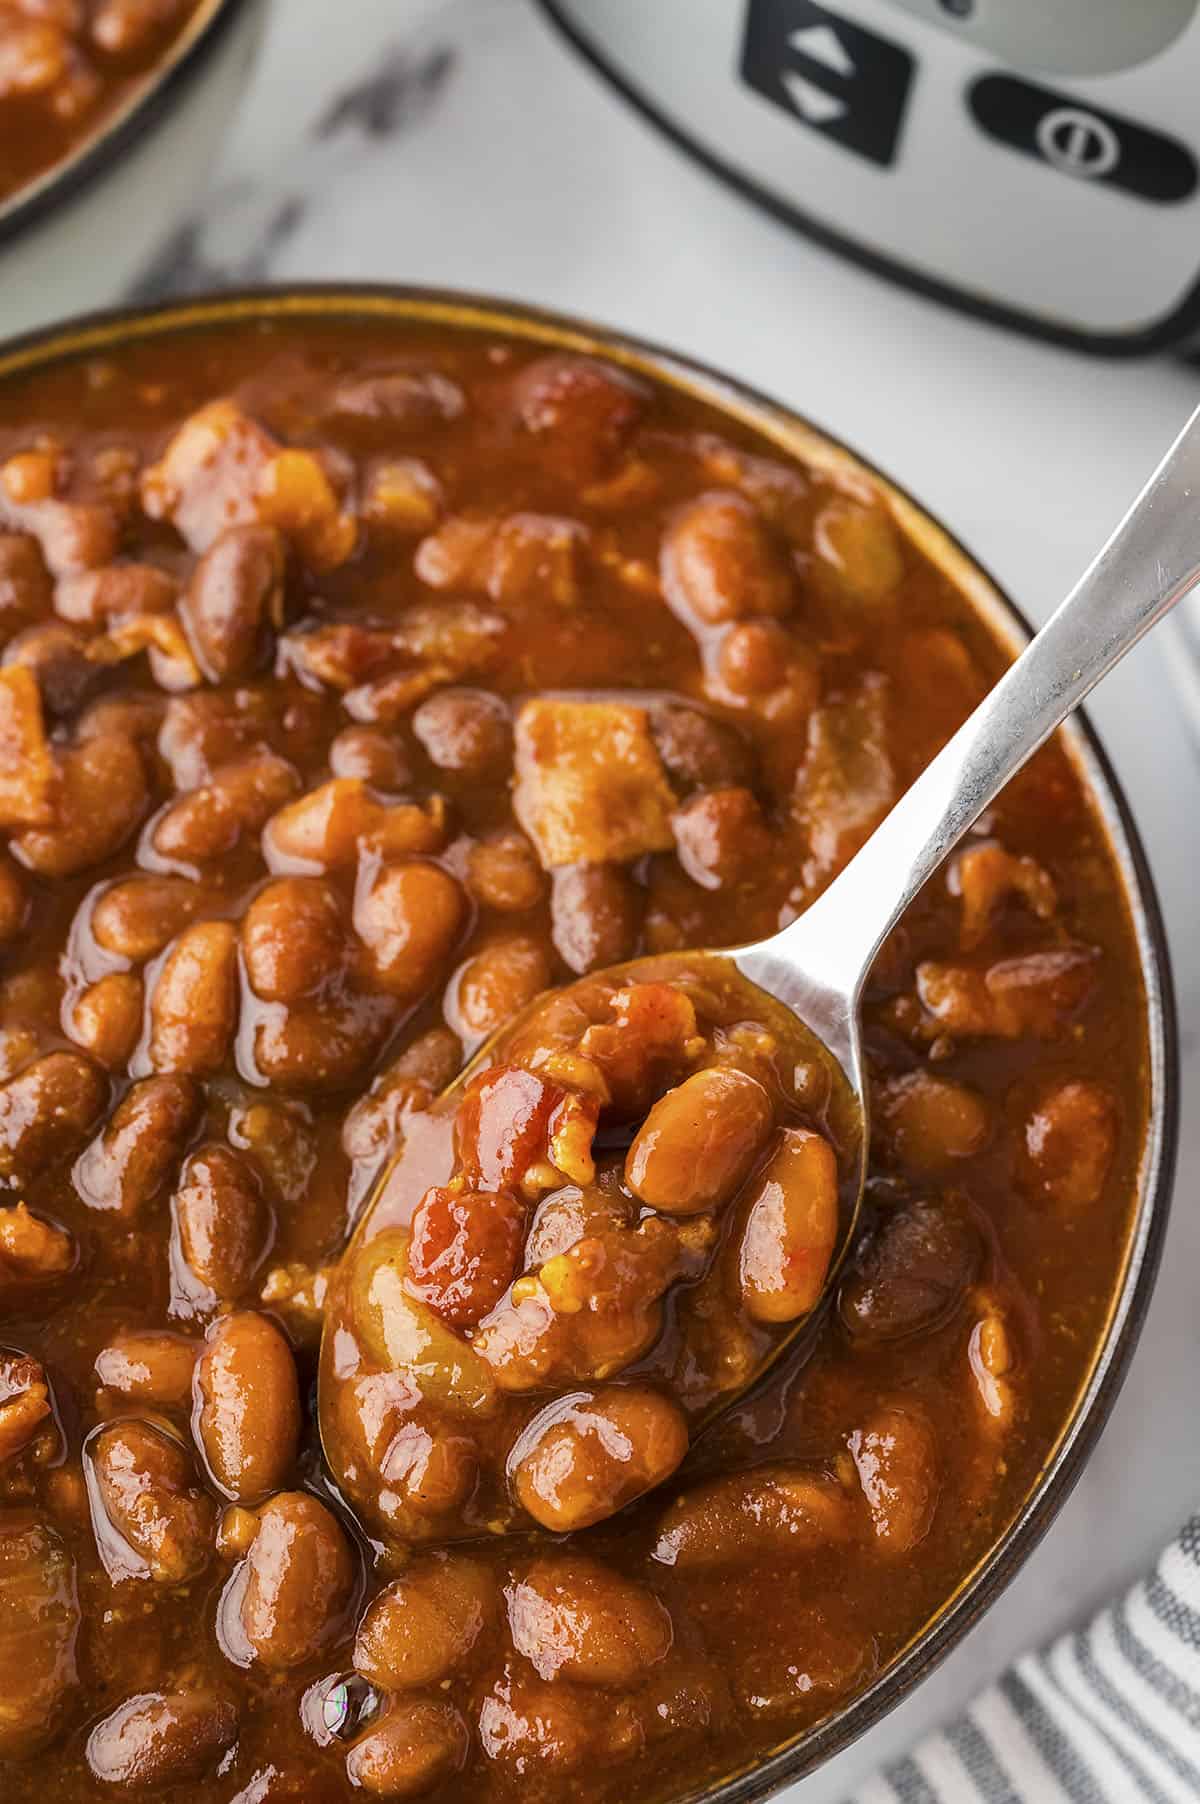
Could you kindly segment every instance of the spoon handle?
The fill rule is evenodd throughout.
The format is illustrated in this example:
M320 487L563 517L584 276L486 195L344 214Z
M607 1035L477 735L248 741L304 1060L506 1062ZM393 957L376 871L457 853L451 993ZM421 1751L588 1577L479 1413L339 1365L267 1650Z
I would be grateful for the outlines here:
M1103 548L1041 631L885 818L859 852L805 914L769 942L777 967L792 960L808 974L819 974L822 987L856 1002L863 980L885 936L941 862L1025 762L1122 656L1200 581L1200 413L1197 409Z

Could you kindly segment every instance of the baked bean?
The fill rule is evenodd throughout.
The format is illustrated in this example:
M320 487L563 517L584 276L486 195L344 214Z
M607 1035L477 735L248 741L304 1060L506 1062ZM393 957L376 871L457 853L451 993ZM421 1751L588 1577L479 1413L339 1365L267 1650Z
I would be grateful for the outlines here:
M31 620L48 613L52 601L52 584L36 540L26 533L0 531L0 630L10 631L24 620Z
M76 1254L73 1238L66 1229L30 1211L23 1201L0 1210L0 1289L10 1285L26 1285L51 1281L70 1272L75 1264Z
M115 1335L97 1356L94 1367L97 1378L105 1388L128 1400L173 1408L185 1407L191 1399L193 1371L199 1344L178 1334L165 1331L144 1330Z
M440 1426L436 1436L415 1422L407 1422L394 1434L379 1462L379 1470L390 1491L401 1497L403 1509L423 1522L440 1517L464 1505L475 1487L479 1464L473 1443L465 1435L453 1435Z
M416 1796L428 1792L463 1768L470 1747L467 1727L453 1703L437 1701L394 1701L351 1747L346 1755L346 1773L351 1784L374 1796L389 1798Z
M462 1064L462 1047L456 1035L447 1027L435 1027L419 1037L378 1077L367 1096L361 1098L346 1115L342 1136L343 1149L351 1159L365 1159L381 1155L396 1139L403 1115L410 1109L424 1109L452 1081Z
M93 1526L98 1551L111 1580L145 1576L158 1584L181 1584L199 1575L211 1556L216 1511L212 1500L197 1486L191 1456L178 1440L153 1424L130 1417L101 1429L89 1442Z
M229 1137L233 1145L248 1152L270 1187L287 1203L297 1203L306 1193L318 1159L317 1143L311 1129L311 1118L304 1104L279 1099L274 1101L255 1101L231 1111L229 1122Z
M43 1056L0 1085L0 1177L32 1176L56 1160L75 1151L103 1110L108 1096L107 1082L95 1064L78 1053L59 1052Z
M208 1144L187 1157L172 1207L182 1260L191 1279L218 1302L229 1303L244 1295L264 1254L267 1236L266 1208L255 1176L240 1156L221 1144Z
M88 655L87 641L81 632L63 623L45 622L25 629L10 640L3 653L3 663L5 667L20 666L31 671L36 680L43 708L47 715L64 719L77 712L98 681L99 671Z
M663 593L673 612L689 627L703 629L757 615L785 615L795 603L795 584L783 542L777 542L765 521L745 498L732 491L711 491L677 510L663 537L660 571Z
M235 1027L237 1008L237 931L230 922L214 921L189 925L173 944L156 976L149 1003L150 1030L147 1057L156 1071L202 1073L217 1070L225 1061Z
M337 993L309 1004L268 1007L253 1028L253 1062L262 1081L309 1089L349 1085L376 1058L386 1037L396 1023L398 1005L392 996L353 991Z
M839 500L823 508L814 521L813 542L819 561L817 568L838 598L870 608L879 608L903 580L905 569L898 531L881 504L865 506L851 500Z
M48 1445L58 1444L59 1437L53 1423L53 1405L50 1388L44 1368L33 1357L17 1352L0 1351L0 1465L16 1457L35 1444L40 1446L48 1430Z
M196 564L180 609L194 651L205 677L216 684L250 675L263 657L269 627L278 629L283 622L285 553L283 538L275 527L246 524L227 528Z
M15 835L11 843L18 860L41 876L63 878L95 866L113 854L133 833L145 813L149 799L145 772L138 748L129 738L114 733L89 739L58 754L60 790L57 813L60 826L31 828Z
M248 1310L221 1317L209 1330L193 1379L193 1427L212 1480L224 1495L238 1502L253 1503L280 1486L294 1461L300 1429L300 1399L295 1363L286 1340L270 1318Z
M649 1670L642 1679L632 1702L636 1718L636 1731L632 1734L616 1722L613 1727L614 1739L636 1746L640 1739L649 1747L666 1742L703 1739L720 1728L730 1713L730 1697L724 1658L719 1662L695 1657L682 1657L676 1653Z
M718 789L745 783L749 774L750 754L748 745L733 728L696 709L664 702L650 709L650 723L655 743L663 763L674 782L683 789ZM777 679L782 659L773 660L771 687Z
M163 709L157 749L169 767L174 787L181 792L205 785L223 765L235 763L273 743L278 726L263 688L242 688L235 692L206 690L170 698Z
M523 427L545 444L550 465L570 486L595 479L623 447L645 410L647 394L641 383L624 371L595 359L555 352L527 364L513 382L514 404Z
M1077 1080L1061 1083L1044 1096L1025 1123L1018 1174L1024 1191L1034 1200L1067 1210L1085 1210L1100 1201L1116 1150L1118 1125L1117 1108L1111 1093L1095 1083Z
M22 1761L37 1753L53 1735L77 1681L75 1650L80 1620L73 1560L57 1533L29 1510L18 1508L0 1511L0 1757Z
M754 879L771 857L771 835L757 800L747 788L735 787L701 792L690 799L672 818L677 857L686 874L704 889L717 889Z
M847 1543L854 1528L852 1500L840 1484L824 1472L799 1463L766 1465L693 1487L668 1508L662 1520L652 1556L662 1564L687 1571L717 1568L756 1558L799 1558Z
M135 1081L114 1111L102 1134L88 1147L77 1162L74 1175L82 1199L93 1209L113 1212L130 1221L162 1190L177 1168L200 1107L200 1096L188 1077L169 1075Z
M855 1339L871 1343L891 1342L937 1326L959 1305L981 1259L979 1237L965 1212L946 1203L918 1201L893 1210L884 1218L874 1237L861 1248L840 1287L838 1307L843 1325Z
M426 806L405 802L385 804L375 797L360 779L338 777L318 787L281 810L269 821L262 844L269 868L279 871L323 871L353 866L362 847L378 852L381 857L394 858L435 853L446 843L444 807L435 799Z
M784 1128L753 1188L739 1249L739 1274L742 1299L750 1318L762 1322L791 1322L812 1310L819 1302L838 1233L838 1172L835 1151L823 1136L802 1128Z
M766 1141L772 1118L771 1102L760 1083L738 1070L714 1067L696 1073L656 1101L635 1137L626 1160L626 1183L646 1205L670 1214L689 1214L718 1207L729 1199L741 1185Z
M142 615L165 612L174 606L179 590L178 582L168 573L152 565L141 563L109 565L60 578L55 588L54 609L61 619L86 627L101 627L114 617Z
M550 984L550 963L542 941L531 935L510 935L487 944L463 966L448 996L447 1009L451 1024L469 1043L476 1043L506 1024Z
M512 758L512 734L507 707L499 698L485 691L465 689L444 689L418 706L412 718L412 729L431 762L442 771L503 783Z
M226 1639L236 1657L240 1630L252 1657L271 1670L286 1670L312 1660L343 1628L355 1586L355 1563L345 1531L330 1510L315 1498L299 1491L277 1495L262 1507L243 1571L235 1576L223 1602L223 1614L228 1620L236 1606L237 1624Z
M651 1591L586 1556L565 1554L538 1559L507 1588L509 1626L515 1650L529 1660L543 1681L561 1678L592 1686L630 1687L670 1652L673 1636L670 1615Z
M153 847L160 856L188 863L204 862L230 853L242 837L257 834L272 816L296 791L300 783L292 764L269 751L219 766L210 781L171 804L160 816L153 830Z
M590 1766L604 1771L642 1751L646 1735L633 1720L627 1700L607 1700L604 1711L595 1709L595 1699L574 1687L542 1681L530 1676L522 1661L508 1664L481 1703L478 1721L481 1745L486 1756L519 1781L560 1780Z
M490 1193L434 1186L424 1193L412 1216L408 1271L418 1296L453 1327L468 1327L477 1324L501 1298L518 1270L524 1235L526 1212L524 1205L508 1192Z
M345 936L337 894L323 878L280 878L259 891L243 919L241 931L244 962L251 987L267 1001L291 1003L313 994L333 976L344 962Z
M774 620L754 619L731 626L721 637L718 656L718 669L723 683L737 698L759 698L777 691L787 684L796 687L799 676L800 695L811 707L817 699L815 670L805 686L803 679L806 666L798 659L794 639ZM798 707L797 712L807 712L807 707Z
M866 1684L878 1666L878 1655L874 1636L864 1637L852 1613L837 1599L823 1598L821 1604L797 1610L788 1600L785 1621L763 1596L760 1649L742 1665L736 1688L739 1704L758 1719L785 1719L794 1715L797 1705L818 1700L827 1706Z
M636 952L644 905L644 894L623 866L610 863L573 865L556 868L552 874L551 922L554 946L564 963L579 975L627 960Z
M897 1555L910 1552L929 1532L940 1489L936 1443L932 1429L918 1407L905 1404L882 1404L872 1414L862 1428L853 1431L847 1441L871 1515L877 1544L886 1552Z
M45 963L34 961L15 961L16 967L0 984L0 1030L4 1035L4 1064L11 1071L13 1061L35 1050L47 1033L58 1031L64 991L62 972Z
M900 1164L919 1175L936 1173L980 1151L991 1132L990 1110L982 1097L967 1086L920 1069L889 1080L879 1086L872 1099L882 1143Z
M436 866L421 862L384 865L366 890L355 897L354 928L369 951L373 975L389 992L402 997L413 997L430 988L461 930L465 911L464 895L456 879Z
M329 754L330 769L335 778L357 779L381 791L398 791L410 780L411 772L403 749L394 737L368 726L350 726L339 733L331 743Z
M683 393L492 331L312 333L296 319L283 329L104 349L0 391L0 1026L0 1313L15 1344L0 1352L0 1795L77 1804L114 1792L220 1804L344 1804L352 1792L486 1804L701 1792L828 1719L921 1627L1035 1480L1115 1307L1149 1108L1136 943L1095 810L1058 742L1046 746L891 935L862 1000L874 1126L864 1206L838 1274L840 1113L831 1072L704 947L758 939L812 904L1001 668L1003 649L871 476L799 440L790 453ZM71 1549L67 1687L38 1703L42 1599L9 1587L2 1543L13 1515L34 1508ZM130 30L212 0L0 0L58 32L86 19ZM122 785L97 774L77 808L66 761L116 745L140 767L141 811L116 845ZM96 1105L49 1106L26 1075L54 1058ZM805 1372L775 1357L806 1319ZM174 1695L201 1700L197 1732L170 1715ZM450 1080L494 1029L489 1065ZM12 1722L33 1756L8 1774ZM35 871L39 835L66 843Z
M487 1564L463 1555L436 1553L416 1561L376 1596L359 1623L353 1654L354 1669L371 1684L388 1693L435 1685L461 1670L498 1615L499 1601L496 1580Z
M636 1386L610 1386L592 1391L581 1391L549 1405L527 1426L510 1458L510 1476L515 1499L544 1527L554 1532L573 1532L605 1519L670 1476L687 1453L688 1430L679 1406L657 1392Z
M72 1040L108 1069L122 1068L131 1056L141 1034L144 996L142 980L137 974L114 972L106 975L80 992L70 1006L63 1025Z
M163 950L197 914L205 903L204 889L180 876L146 876L131 877L106 888L92 906L90 921L92 935L102 948L138 964Z
M126 1700L92 1729L87 1741L86 1760L93 1777L100 1782L135 1790L197 1780L215 1773L222 1758L237 1740L238 1718L233 1704L206 1686L170 1692L141 1693Z
M545 878L533 848L526 836L516 829L499 830L472 845L468 854L467 885L477 903L504 913L524 912L534 907L541 899L545 889Z

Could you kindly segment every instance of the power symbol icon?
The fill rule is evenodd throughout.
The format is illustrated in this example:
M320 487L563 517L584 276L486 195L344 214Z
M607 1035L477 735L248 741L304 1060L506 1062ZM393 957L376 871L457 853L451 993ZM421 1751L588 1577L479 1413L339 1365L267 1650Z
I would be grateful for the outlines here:
M1063 106L1047 111L1036 126L1037 147L1045 159L1061 171L1087 179L1096 179L1109 174L1117 165L1121 152L1120 141L1114 129L1103 119L1085 109Z

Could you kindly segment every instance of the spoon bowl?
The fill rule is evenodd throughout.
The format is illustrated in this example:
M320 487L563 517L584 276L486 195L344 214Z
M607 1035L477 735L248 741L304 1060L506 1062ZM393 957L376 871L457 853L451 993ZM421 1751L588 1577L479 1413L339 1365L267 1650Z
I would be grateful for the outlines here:
M401 1145L379 1174L331 1285L321 1361L321 1429L329 1466L360 1514L387 1533L388 1500L363 1457L360 1410L345 1413L348 1364L381 1383L400 1374L455 1400L470 1397L471 1430L497 1480L537 1429L547 1388L569 1397L617 1376L623 1386L650 1386L669 1397L685 1442L819 1320L821 1302L853 1239L865 1171L862 1106L839 1065L791 1009L750 982L724 953L680 953L637 959L536 998L483 1047L438 1099L408 1116ZM593 1033L606 1037L612 1091L586 1114L585 1170L561 1151L558 1170L527 1154L528 1173L509 1181L529 1199L525 1271L477 1325L473 1342L459 1337L422 1306L423 1288L409 1253L430 1198L461 1192L462 1121L479 1121L483 1088L510 1082L512 1100L498 1105L502 1124L536 1109L545 1090L557 1105L584 1097L600 1054ZM621 1179L648 1124L647 1099L676 1097L697 1074L740 1087L764 1113L720 1208L672 1217L642 1204ZM779 1146L817 1147L833 1171L829 1210L800 1225L800 1266L791 1273L791 1301L747 1314L737 1303L755 1190L768 1186ZM587 1274L602 1288L620 1265L631 1301L616 1308L616 1345L585 1330L577 1364L545 1319L545 1290L569 1316L575 1306L553 1291L549 1274L565 1263L553 1218L565 1211L584 1223L577 1245L593 1248ZM673 1080L658 1081L656 1026L680 1014L685 1037L668 1057ZM521 1527L498 1483L486 1518L489 1529L507 1533ZM498 1200L469 1179L465 1204L482 1217ZM550 1371L537 1368L521 1337L548 1345L558 1363ZM479 1533L478 1519L463 1517L461 1535ZM661 1265L664 1244L675 1248L668 1270ZM526 1130L518 1122L512 1141L523 1146Z

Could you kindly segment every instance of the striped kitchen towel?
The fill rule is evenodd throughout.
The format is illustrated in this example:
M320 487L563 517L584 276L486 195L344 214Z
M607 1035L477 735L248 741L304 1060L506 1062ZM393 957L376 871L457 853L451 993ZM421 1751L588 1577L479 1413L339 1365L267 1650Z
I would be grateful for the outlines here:
M960 1720L919 1744L913 1752L869 1781L847 1804L1143 1804L1197 1804L1200 1799L1200 1517L1196 1515L1161 1557L1151 1575L1080 1631L1063 1636L1042 1653L1027 1655L977 1698Z

